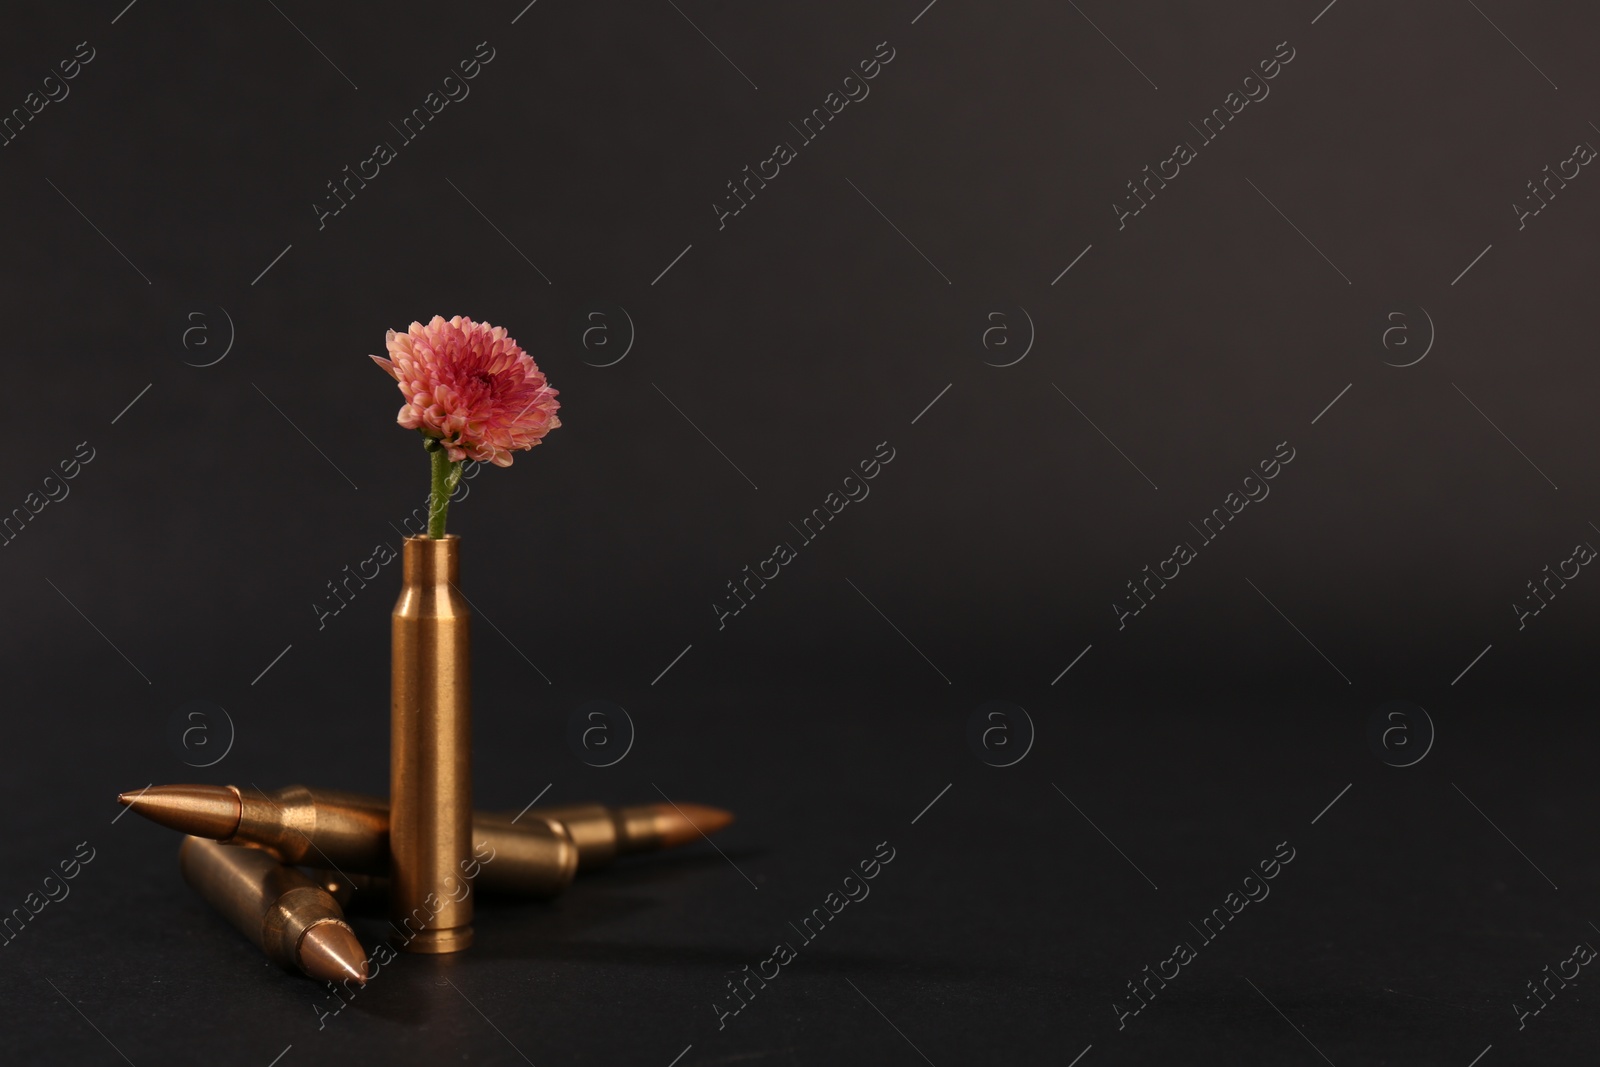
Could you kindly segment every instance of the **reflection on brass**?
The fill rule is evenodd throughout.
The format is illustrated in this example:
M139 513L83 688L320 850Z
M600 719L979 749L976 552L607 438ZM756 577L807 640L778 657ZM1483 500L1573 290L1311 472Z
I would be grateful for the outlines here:
M391 617L391 730L390 907L396 945L409 952L444 953L463 950L472 943L472 889L467 877L471 838L470 621L469 606L459 590L459 538L410 537L403 542L402 587Z
M380 797L294 785L266 792L232 786L160 785L118 797L120 802L153 821L178 831L268 850L285 863L331 869L353 877L387 875L390 862L390 824L388 807ZM529 815L514 823L505 815L478 813L473 818L471 855L463 869L464 877L436 892L439 899L460 891L460 883L475 880L479 889L534 896L554 896L570 883L579 865L579 854L563 827Z
M314 881L261 849L233 847L197 837L185 837L179 855L183 877L203 898L279 965L298 969L312 977L328 981L353 980L364 985L367 975L365 953L334 898Z
M387 878L381 876L354 874L325 869L313 869L308 870L309 876L343 908L351 908L353 902L365 902L369 897L381 894L386 898L388 885Z

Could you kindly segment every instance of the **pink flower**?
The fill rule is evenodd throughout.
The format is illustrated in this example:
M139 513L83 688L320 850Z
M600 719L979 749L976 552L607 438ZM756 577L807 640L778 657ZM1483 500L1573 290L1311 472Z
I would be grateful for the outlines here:
M550 430L559 427L557 391L548 386L545 376L505 329L458 316L447 321L436 315L426 326L414 321L406 333L386 332L386 347L391 358L370 357L397 381L405 400L396 420L401 426L440 440L451 461L469 459L504 467L512 465L512 452L534 448Z

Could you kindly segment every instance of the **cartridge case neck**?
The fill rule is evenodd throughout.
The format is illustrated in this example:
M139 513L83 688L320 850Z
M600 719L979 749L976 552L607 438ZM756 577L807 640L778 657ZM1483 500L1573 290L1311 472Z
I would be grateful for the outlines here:
M293 786L271 791L229 786L240 801L240 822L235 832L225 843L252 845L269 850L284 862L292 864L307 862L307 857L313 850L313 836L316 830L316 810L308 790L303 787Z
M380 798L327 790L314 790L298 785L265 792L252 788L229 787L239 797L241 814L238 827L227 843L252 845L272 852L285 863L311 865L331 864L342 871L375 873L388 869L390 805Z
M664 838L661 814L654 805L613 808L601 804L582 803L535 809L532 813L554 829L564 829L579 851L579 870L590 870L605 866L618 856L663 848Z
M459 537L448 535L443 538L411 537L404 540L402 555L402 583L407 586L455 584L459 579Z

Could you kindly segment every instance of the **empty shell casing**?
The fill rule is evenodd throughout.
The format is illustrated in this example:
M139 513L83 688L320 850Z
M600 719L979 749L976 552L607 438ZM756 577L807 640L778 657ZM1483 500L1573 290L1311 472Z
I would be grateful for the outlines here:
M391 918L410 935L396 939L408 952L445 953L466 949L472 942L472 880L461 881L471 859L470 607L459 589L459 538L410 537L403 542L401 589L391 614L390 887Z

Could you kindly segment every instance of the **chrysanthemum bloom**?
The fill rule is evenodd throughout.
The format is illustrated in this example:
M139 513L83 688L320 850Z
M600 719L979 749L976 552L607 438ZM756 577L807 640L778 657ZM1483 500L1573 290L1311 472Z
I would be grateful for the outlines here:
M448 320L436 315L426 326L414 321L405 333L389 330L385 340L390 358L370 357L397 381L405 401L396 419L402 427L421 431L434 458L433 494L430 503L430 536L443 537L444 509L460 475L459 462L467 459L510 467L513 452L537 446L549 431L560 426L557 395L535 363L503 328L458 316Z
M512 452L534 448L550 430L559 427L557 391L549 387L545 376L505 329L458 316L447 321L436 315L426 326L414 321L406 333L389 330L385 342L390 358L370 357L396 380L407 403L399 411L398 424L439 440L452 462L468 459L504 467L512 464Z

